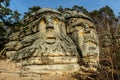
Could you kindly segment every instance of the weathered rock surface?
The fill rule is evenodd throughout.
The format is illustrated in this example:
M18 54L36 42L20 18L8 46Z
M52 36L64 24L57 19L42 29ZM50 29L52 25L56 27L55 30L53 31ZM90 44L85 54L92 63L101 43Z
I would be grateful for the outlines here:
M14 61L17 66L21 67L21 70L28 72L32 72L42 74L69 74L78 72L83 70L87 71L92 70L90 71L95 71L97 70L96 66L98 66L99 62L99 56L98 37L95 28L94 23L93 25L92 19L85 15L81 13L74 11L66 11L65 13L61 13L55 10L51 9L40 9L40 10L34 13L33 13L24 20L25 25L21 30L20 32L14 33L9 37L10 41L6 44L4 49L0 52L0 55L4 56L11 60L13 63Z

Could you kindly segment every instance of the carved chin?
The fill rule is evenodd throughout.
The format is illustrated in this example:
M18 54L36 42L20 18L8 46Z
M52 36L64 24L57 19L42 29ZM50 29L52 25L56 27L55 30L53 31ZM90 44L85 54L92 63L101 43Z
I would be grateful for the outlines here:
M54 44L56 42L56 38L54 37L47 37L45 42L49 44Z

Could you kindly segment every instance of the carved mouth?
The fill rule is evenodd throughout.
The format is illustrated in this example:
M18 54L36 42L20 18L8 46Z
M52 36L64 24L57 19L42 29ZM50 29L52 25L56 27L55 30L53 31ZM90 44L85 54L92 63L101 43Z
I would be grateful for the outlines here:
M56 42L56 38L54 37L47 37L46 39L46 43L50 44L54 44Z
M47 31L46 34L46 43L51 44L55 43L56 41L56 39L54 31Z
M47 37L47 39L57 39L54 37Z

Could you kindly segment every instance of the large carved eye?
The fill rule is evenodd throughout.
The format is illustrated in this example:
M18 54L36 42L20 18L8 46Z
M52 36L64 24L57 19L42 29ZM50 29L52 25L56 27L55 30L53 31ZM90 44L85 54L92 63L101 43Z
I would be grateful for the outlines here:
M54 24L57 24L58 23L58 19L56 18L53 20Z
M45 24L45 19L44 18L40 20L40 24Z
M38 29L41 31L45 30L46 26L45 19L44 18L40 20L39 23Z
M79 30L78 31L83 29L83 27L84 26L79 25L75 26L75 30Z

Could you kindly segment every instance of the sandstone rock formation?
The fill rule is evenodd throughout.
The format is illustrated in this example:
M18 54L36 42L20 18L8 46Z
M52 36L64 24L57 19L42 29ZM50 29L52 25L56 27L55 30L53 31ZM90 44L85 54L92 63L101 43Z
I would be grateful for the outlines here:
M82 60L86 66L90 67L94 67L99 65L99 42L96 30L91 18L90 18L82 13L80 13L76 11L66 11L67 17L66 15L66 20L68 20L67 25L67 32L68 34L72 39L75 43L77 47L78 52L80 55L82 59Z
M10 41L6 44L4 49L1 51L0 55L2 55L8 58L12 61L14 61L17 65L21 66L24 70L33 72L38 73L72 73L78 71L82 69L90 70L92 69L96 70L95 66L98 66L99 58L98 35L97 37L97 35L94 24L93 25L92 19L85 15L81 13L74 11L66 11L65 13L61 13L55 10L51 9L45 9L43 8L27 17L24 21L25 26L22 28L20 32L14 33L9 37Z

